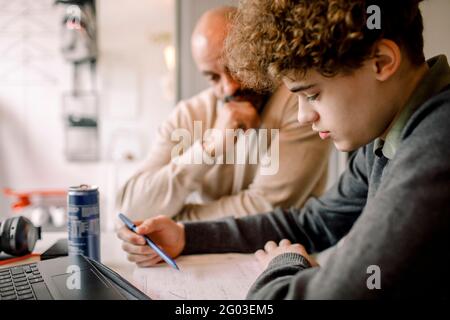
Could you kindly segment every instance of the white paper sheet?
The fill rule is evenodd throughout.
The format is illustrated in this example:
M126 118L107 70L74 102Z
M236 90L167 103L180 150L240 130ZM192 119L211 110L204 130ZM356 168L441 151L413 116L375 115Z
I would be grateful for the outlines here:
M150 268L137 268L133 275L134 281L140 289L153 299L162 299L181 300L185 299L200 300L218 299L216 300L244 299L250 287L262 271L262 269L252 254L210 254L208 255L197 255L180 257L176 261L180 271L170 268L167 264L163 264Z

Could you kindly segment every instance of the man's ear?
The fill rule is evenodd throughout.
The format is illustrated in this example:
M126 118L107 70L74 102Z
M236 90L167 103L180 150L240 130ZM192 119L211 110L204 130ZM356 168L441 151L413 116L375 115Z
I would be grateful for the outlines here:
M394 41L386 39L382 39L377 42L374 49L375 55L373 61L373 70L376 75L376 79L379 81L385 81L389 79L399 68L401 63L402 58L401 51L399 47Z

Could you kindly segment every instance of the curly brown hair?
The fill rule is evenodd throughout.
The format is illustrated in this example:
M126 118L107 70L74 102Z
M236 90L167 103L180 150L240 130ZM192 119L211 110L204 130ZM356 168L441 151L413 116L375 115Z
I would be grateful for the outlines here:
M225 52L229 67L235 76L247 87L262 90L272 89L279 84L279 80L289 72L295 71L304 74L310 69L315 70L325 76L333 76L339 73L350 72L360 67L364 61L373 55L374 43L383 38L394 40L414 64L424 63L423 44L423 21L418 5L422 0L293 0L241 0L233 25L226 42ZM366 24L368 6L373 4L378 5L381 11L381 29L369 29Z

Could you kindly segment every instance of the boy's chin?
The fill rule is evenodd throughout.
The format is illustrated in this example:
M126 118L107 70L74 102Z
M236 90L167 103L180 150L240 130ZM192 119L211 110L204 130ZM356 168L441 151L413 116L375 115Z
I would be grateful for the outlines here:
M333 142L337 150L343 152L351 152L356 150L363 145L351 141L345 140L333 140Z

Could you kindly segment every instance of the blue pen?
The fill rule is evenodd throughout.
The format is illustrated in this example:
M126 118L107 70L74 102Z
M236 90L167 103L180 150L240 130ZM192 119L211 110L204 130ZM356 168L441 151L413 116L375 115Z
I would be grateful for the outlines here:
M162 258L163 258L165 262L166 262L174 268L178 270L180 269L178 267L174 260L169 257L167 253L166 253L153 242L148 236L144 235L143 234L144 239L145 239L147 244ZM129 219L124 215L121 213L119 213L119 217L130 230L136 233L136 225Z

